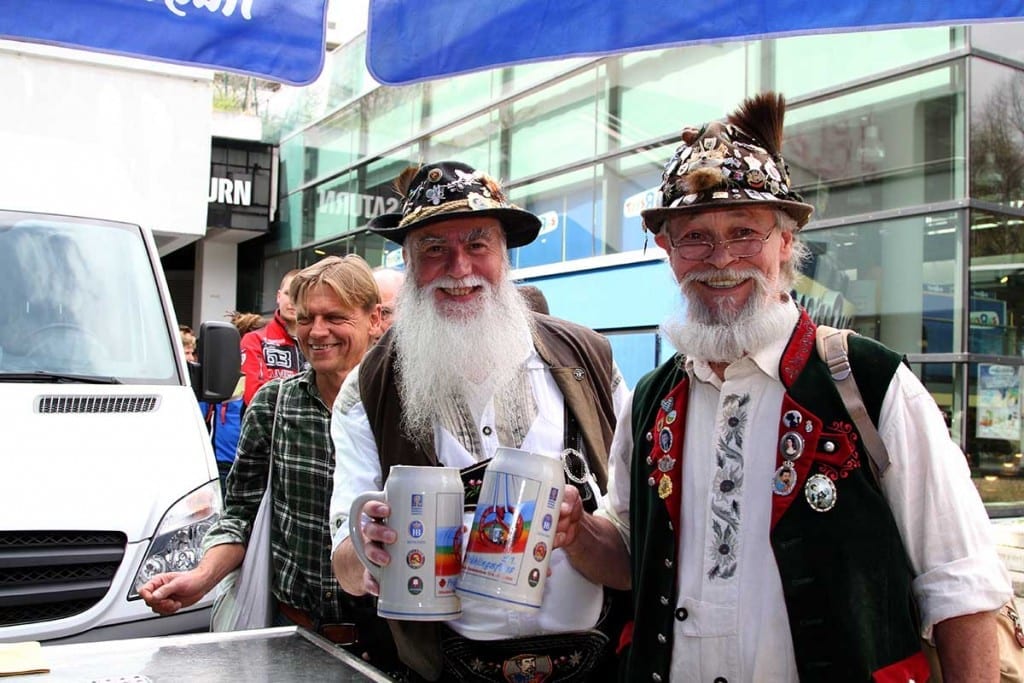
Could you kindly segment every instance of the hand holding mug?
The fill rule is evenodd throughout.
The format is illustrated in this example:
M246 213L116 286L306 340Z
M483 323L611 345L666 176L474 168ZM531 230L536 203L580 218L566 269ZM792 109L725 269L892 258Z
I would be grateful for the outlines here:
M461 567L463 488L458 468L425 466L392 466L383 491L368 491L355 498L350 508L349 527L353 550L365 567L364 588L378 596L377 610L380 617L404 620L432 621L453 619L461 615L461 604L455 590ZM363 513L372 518L370 523L362 525Z
M371 519L361 527L365 553L368 560L379 567L386 567L390 562L391 558L388 546L395 543L397 539L397 533L383 522L390 516L390 508L387 503L374 500L369 500L363 508L360 517L364 516ZM364 587L368 593L378 596L380 592L379 583L370 570L364 567L363 580Z
M553 548L564 548L572 545L576 538L582 518L585 513L582 499L577 488L571 484L566 484L564 489L557 526L553 543Z

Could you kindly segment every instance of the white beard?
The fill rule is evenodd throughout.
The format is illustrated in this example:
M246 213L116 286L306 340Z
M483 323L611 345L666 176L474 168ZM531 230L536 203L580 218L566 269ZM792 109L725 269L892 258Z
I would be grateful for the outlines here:
M751 269L728 274L754 279L755 290L741 309L733 310L724 305L708 308L693 291L693 283L703 281L710 273L691 273L680 282L679 286L689 312L685 316L681 310L674 313L661 325L661 332L682 354L711 363L730 363L750 353L756 352L792 332L792 323L787 311L793 305L787 294L780 292L771 295L768 280L760 271Z
M396 308L402 313L393 325L397 355L397 379L404 409L403 427L412 439L422 442L433 440L434 425L453 402L465 401L476 417L498 388L503 387L516 377L532 350L532 319L524 300L511 281L503 278L496 286L475 275L457 281L447 277L440 278L422 288L417 288L411 277L399 292ZM482 285L485 289L479 300L467 305L446 303L442 314L435 301L433 291L439 287L458 287Z

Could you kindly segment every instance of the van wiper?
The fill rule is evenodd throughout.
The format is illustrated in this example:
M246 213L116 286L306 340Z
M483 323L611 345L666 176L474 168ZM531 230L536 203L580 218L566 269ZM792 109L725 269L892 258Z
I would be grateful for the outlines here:
M26 382L49 383L75 383L98 384L122 384L122 381L114 377L47 372L46 370L20 373L0 373L0 382Z

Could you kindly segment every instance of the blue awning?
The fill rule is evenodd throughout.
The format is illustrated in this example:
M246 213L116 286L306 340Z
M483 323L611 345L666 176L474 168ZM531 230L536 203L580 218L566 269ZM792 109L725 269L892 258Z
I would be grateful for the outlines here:
M0 38L35 42L236 72L296 85L307 84L316 79L323 67L327 0L0 0Z
M505 65L574 56L590 56L659 47L806 34L1015 19L1024 17L1024 0L749 0L742 2L715 0L449 0L370 0L366 65L379 82L396 85Z

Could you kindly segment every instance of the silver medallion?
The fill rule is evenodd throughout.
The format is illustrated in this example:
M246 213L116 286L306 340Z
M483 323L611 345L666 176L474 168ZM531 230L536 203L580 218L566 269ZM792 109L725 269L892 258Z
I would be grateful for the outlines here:
M783 458L788 461L794 461L800 458L804 450L804 439L800 434L794 431L790 431L785 433L781 439L779 445L779 450Z
M835 506L837 499L837 490L834 482L829 478L822 474L815 474L808 479L804 487L805 498L812 509L818 512L826 512L830 510Z

